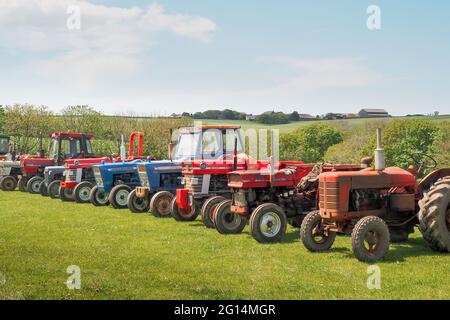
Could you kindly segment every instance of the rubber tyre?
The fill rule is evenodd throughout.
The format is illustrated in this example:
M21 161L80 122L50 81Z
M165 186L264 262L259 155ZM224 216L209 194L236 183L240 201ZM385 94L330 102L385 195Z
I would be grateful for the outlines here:
M17 179L13 176L6 176L2 178L0 182L0 188L4 191L10 192L15 190L18 184L18 183Z
M328 251L332 246L335 240L336 234L335 232L328 232L328 236L322 233L315 233L315 229L319 226L322 220L321 216L319 211L312 211L305 217L300 228L300 237L304 246L311 252L321 252ZM322 238L318 241L316 239L317 235Z
M59 180L55 180L50 183L47 188L48 192L50 198L54 199L58 199L60 197L59 192L61 181Z
M170 209L172 216L176 221L181 222L190 222L196 220L200 212L196 203L194 203L193 209L188 212L181 213L176 202L176 198L175 196L172 200L171 204Z
M142 198L138 198L136 194L136 190L132 190L128 196L127 202L127 206L130 211L138 214L148 212L150 207L150 200L148 196L146 199Z
M437 181L429 190L419 202L420 209L418 214L419 220L419 228L428 245L435 251L445 253L450 252L450 177L446 177Z
M77 185L73 190L73 194L75 202L81 204L90 203L90 195L91 191L94 186L91 182L85 181L78 184Z
M153 215L154 216L160 218L168 218L172 216L171 213L171 204L174 197L175 196L171 193L166 191L163 191L156 193L152 198L150 202L150 210Z
M96 186L94 186L91 191L90 194L90 201L93 205L98 207L103 206L108 206L109 204L108 194L106 192L99 190L100 189Z
M41 196L46 197L48 197L49 196L48 189L47 185L43 182L40 185L40 192Z
M224 201L228 200L227 199L221 196L213 196L205 201L201 209L201 216L203 224L208 228L215 228L214 219L214 212L217 207L217 205Z
M265 203L256 208L251 215L249 224L250 228L250 232L254 239L261 243L275 243L281 241L286 233L287 227L287 218L282 208L275 204L271 203Z
M61 201L66 202L70 202L75 200L74 197L74 189L68 189L60 187L59 190L59 197Z
M214 223L217 231L222 234L238 234L242 232L245 227L247 221L246 217L231 212L230 209L232 200L227 200L221 202L217 207L215 211L214 219Z
M118 185L113 188L109 194L108 198L110 203L113 208L118 209L124 209L128 208L128 197L131 191L131 187L121 184L123 185Z
M39 194L40 192L40 186L43 182L43 178L39 176L33 176L27 183L27 191L32 194Z
M20 179L19 177L18 183L18 187L20 192L27 192L27 179L22 177Z
M360 261L369 263L373 263L382 260L388 251L390 242L390 233L387 224L381 218L374 216L368 216L359 220L356 224L352 232L352 247L355 257ZM366 248L365 244L367 237L371 237L376 241L374 249ZM372 233L375 233L375 240Z

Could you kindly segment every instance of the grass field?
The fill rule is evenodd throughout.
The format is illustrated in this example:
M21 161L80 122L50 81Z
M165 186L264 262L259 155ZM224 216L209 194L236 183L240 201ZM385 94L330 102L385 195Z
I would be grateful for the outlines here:
M221 236L214 230L205 229L199 221L185 224L169 219L156 219L149 215L136 215L126 211L67 203L18 192L6 193L0 191L0 299L317 299L450 299L450 255L438 254L428 249L418 232L405 244L393 245L385 261L378 264L381 269L381 290L369 290L366 285L368 265L354 259L350 250L350 239L339 236L331 253L310 254L299 242L298 231L290 228L284 241L280 244L262 245L255 242L245 229L244 234L233 236ZM65 283L68 277L66 270L71 264L81 267L82 290L68 290Z

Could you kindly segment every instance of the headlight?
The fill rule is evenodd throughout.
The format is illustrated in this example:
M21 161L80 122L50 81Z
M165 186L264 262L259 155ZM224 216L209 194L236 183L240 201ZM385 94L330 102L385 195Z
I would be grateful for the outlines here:
M205 170L207 167L206 162L205 164L204 162L200 164L200 169Z

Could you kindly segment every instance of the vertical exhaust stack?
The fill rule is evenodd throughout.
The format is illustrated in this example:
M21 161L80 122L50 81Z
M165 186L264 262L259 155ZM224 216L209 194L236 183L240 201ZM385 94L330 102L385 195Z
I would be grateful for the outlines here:
M382 148L381 129L382 128L377 128L377 147L375 150L375 170L379 171L383 171L385 168L385 160L384 149Z

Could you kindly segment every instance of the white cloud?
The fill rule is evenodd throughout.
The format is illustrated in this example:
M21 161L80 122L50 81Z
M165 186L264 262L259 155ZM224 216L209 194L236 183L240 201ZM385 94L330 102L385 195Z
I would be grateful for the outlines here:
M37 74L58 80L79 81L88 85L100 80L108 80L130 76L138 71L141 59L139 55L155 44L157 32L168 31L180 36L203 42L209 40L217 25L210 19L191 15L166 13L163 7L153 3L146 9L136 7L122 8L99 5L82 0L0 0L0 46L9 50L20 50L37 53L45 57L38 60L32 60L30 65L23 68L32 68ZM65 26L69 15L66 8L74 5L79 6L81 13L81 30L70 30Z

